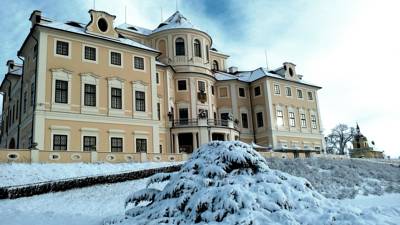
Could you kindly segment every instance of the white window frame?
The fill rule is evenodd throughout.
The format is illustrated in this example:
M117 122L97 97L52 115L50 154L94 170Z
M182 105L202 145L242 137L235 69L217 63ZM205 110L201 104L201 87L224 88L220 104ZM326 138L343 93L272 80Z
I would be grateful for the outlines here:
M54 38L54 49L53 54L56 58L57 57L68 59L71 59L72 55L72 52L71 41L70 41L63 39L58 38ZM61 55L57 54L57 41L67 42L68 44L68 56Z
M137 131L133 132L133 152L136 153L141 153L136 151L136 139L146 139L147 145L146 153L150 153L149 150L150 149L149 146L149 133L145 131ZM155 153L157 152L152 152ZM159 152L159 149L158 150Z
M147 66L146 57L141 55L132 55L132 67L134 71L143 72L147 72L146 67ZM143 70L141 69L139 69L135 68L135 57L142 58L143 60L143 66L144 66Z
M302 89L298 88L296 88L296 95L298 99L302 99L303 101L304 97L304 93ZM299 96L298 91L301 91L302 95L301 97Z
M114 129L110 129L109 131L108 129L109 137L108 142L109 140L108 148L108 152L113 153L122 153L126 152L127 148L126 150L125 135L126 132L124 130ZM111 138L122 138L122 152L112 152L111 149Z
M125 80L122 79L118 77L110 77L112 78L108 78L108 109L109 115L118 116L122 116L124 115L125 105L125 94L124 86ZM121 109L115 109L111 107L111 88L120 88L121 90L121 97L122 105Z
M284 127L285 125L285 121L284 110L281 108L277 108L276 111L276 123L278 127ZM278 112L279 110L282 114L282 115L281 119L282 118L281 122L282 122L280 125L279 121L281 121L277 118L280 118L279 115L278 116Z
M205 86L204 91L205 93L209 92L207 90L207 84L206 80L197 80L196 84L197 88L197 91L200 92L200 89L199 82L203 82L204 84L204 88Z
M286 97L293 98L293 96L292 87L288 86L285 86L285 93ZM290 95L288 95L288 89L290 89Z
M311 129L318 129L318 119L316 114L315 113L311 113L310 116ZM315 128L313 125L313 117L315 117Z
M123 52L117 50L111 49L109 50L108 59L108 63L110 67L123 68L124 66L124 57ZM111 64L111 52L120 53L121 55L121 65L117 65Z
M60 126L52 125L54 126L50 126L51 134L51 140L50 147L51 151L59 152L68 151L70 150L71 128L67 126ZM53 149L54 139L54 135L66 135L67 137L67 149L65 150L55 150Z
M52 75L52 97L51 104L52 102L51 109L53 111L70 111L71 109L72 81L72 72L64 69L51 69ZM55 92L56 80L68 81L68 92L67 103L56 103L55 100Z
M274 82L273 87L274 95L280 96L281 94L281 89L279 84L275 83Z
M176 88L177 92L188 92L189 90L189 83L188 79L177 79L176 82ZM184 90L179 90L179 87L178 82L180 81L185 81L186 83L186 89Z
M98 47L92 45L86 44L82 44L82 62L89 63L99 64L98 63L99 60L98 55L99 57L98 51L99 53ZM96 59L95 61L87 59L85 59L85 47L89 47L97 49L96 50Z
M288 117L289 125L291 128L295 128L296 126L296 113L294 111L290 110L289 112L288 110ZM291 121L292 121L292 119L294 123L293 125ZM293 117L290 116L293 115Z
M84 136L95 136L96 138L96 152L99 152L99 129L95 128L82 128L80 129L81 133L81 151L84 151Z
M132 110L134 114L134 117L141 118L147 118L150 116L149 113L150 112L149 107L149 101L148 92L149 86L148 84L141 81L133 81L132 84L132 97L133 95L132 104ZM145 93L145 112L141 111L136 111L136 91L141 91Z
M218 98L224 98L222 99L230 98L229 87L227 86L219 86L218 89ZM223 88L226 88L227 92L227 96L221 96L221 91L219 91Z
M81 109L82 113L98 113L99 111L99 79L100 77L94 74L90 73L82 73L80 74L81 78ZM87 106L84 104L85 94L85 84L89 84L97 86L96 87L96 106Z

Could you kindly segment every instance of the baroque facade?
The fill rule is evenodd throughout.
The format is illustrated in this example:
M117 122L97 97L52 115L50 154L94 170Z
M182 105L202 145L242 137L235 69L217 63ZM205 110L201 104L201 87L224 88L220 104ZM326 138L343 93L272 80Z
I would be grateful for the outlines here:
M302 76L296 72L295 64L286 62L282 67L272 70L261 68L250 71L241 71L234 67L227 67L228 55L213 48L213 40L207 33L195 27L178 11L153 30L127 24L114 26L115 16L102 11L90 10L90 23L84 24L72 21L60 22L46 17L39 11L34 11L29 18L33 27L17 53L23 64L7 61L8 71L1 85L0 90L3 94L3 105L1 139L0 147L11 149L34 149L39 151L36 161L60 160L69 161L75 157L63 157L68 152L82 153L91 152L86 158L94 157L99 160L120 161L131 159L119 155L139 153L163 155L169 154L190 153L201 144L214 140L239 140L254 144L257 148L292 153L294 157L305 156L322 151L324 147L317 93L320 87L304 81ZM53 152L55 154L41 157L40 152ZM81 154L77 154L75 159L83 160Z

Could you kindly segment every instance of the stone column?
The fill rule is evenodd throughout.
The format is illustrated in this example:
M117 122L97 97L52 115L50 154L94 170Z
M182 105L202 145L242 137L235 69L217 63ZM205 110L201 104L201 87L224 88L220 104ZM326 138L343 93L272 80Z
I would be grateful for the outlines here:
M175 153L180 153L179 148L179 138L177 132L175 135L174 133L174 138L175 142L174 140L175 144Z
M197 137L196 139L197 135L195 134L197 134L195 131L193 134L192 132L193 140L193 150L197 148L198 147L197 144Z

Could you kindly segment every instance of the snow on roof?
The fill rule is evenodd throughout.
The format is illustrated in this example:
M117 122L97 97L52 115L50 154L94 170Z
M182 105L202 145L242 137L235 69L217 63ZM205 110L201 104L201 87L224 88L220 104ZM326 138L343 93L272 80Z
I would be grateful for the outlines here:
M122 24L116 27L123 30L125 30L136 33L143 35L150 35L152 32L152 30L138 26L125 23Z
M215 75L216 79L221 81L230 80L236 80L245 82L249 82L249 83L257 80L263 77L269 77L279 79L286 80L284 77L278 74L273 73L269 71L265 68L259 67L261 68L256 69L252 71L240 71L234 74L230 74L225 72L219 71L215 73ZM297 81L294 81L302 84L309 85L317 87L319 87L315 85L301 80Z
M13 69L10 69L9 73L8 71L9 74L18 75L22 75L22 65L15 64Z
M84 26L83 28L57 21L50 21L52 22L44 23L40 23L40 26L56 29L70 32L84 35L94 37L119 43L127 45L134 47L143 49L151 51L155 51L158 52L158 50L149 47L134 41L130 39L121 37L117 38L110 38L86 32Z
M192 29L201 30L196 27L185 17L178 11L177 11L166 20L158 25L158 27L153 30L134 25L124 23L118 26L117 27L117 28L143 35L149 35L162 31L172 29Z
M172 15L169 18L163 22L154 30L153 29L153 33L159 32L165 30L172 29L183 28L196 29L194 25L185 17L178 11L177 11Z

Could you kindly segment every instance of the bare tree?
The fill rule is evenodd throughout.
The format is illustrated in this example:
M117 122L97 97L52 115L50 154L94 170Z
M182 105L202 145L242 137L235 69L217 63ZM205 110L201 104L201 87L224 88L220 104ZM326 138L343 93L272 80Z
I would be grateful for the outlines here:
M329 153L334 153L345 154L345 150L347 145L353 138L356 133L355 128L348 126L344 124L340 124L333 128L330 134L326 137L327 151Z

